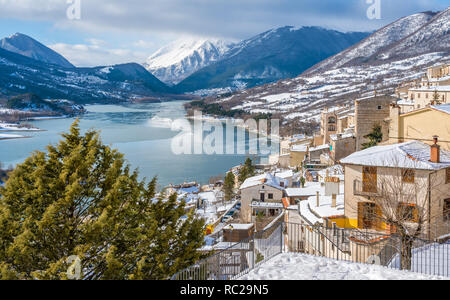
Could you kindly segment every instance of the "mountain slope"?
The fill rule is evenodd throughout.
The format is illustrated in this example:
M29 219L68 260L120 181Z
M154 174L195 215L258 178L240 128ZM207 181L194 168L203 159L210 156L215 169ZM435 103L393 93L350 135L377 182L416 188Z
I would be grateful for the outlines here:
M44 98L73 100L79 103L85 103L101 101L115 102L126 101L131 99L163 95L174 91L156 78L140 65L132 63L106 67L84 68L76 68L68 69L29 58L0 48L0 94L10 96L28 93L32 93Z
M12 52L43 62L58 65L62 67L69 68L75 68L72 64L62 56L56 52L40 43L32 38L23 34L17 33L12 36L1 40L0 41L0 48Z
M432 19L435 14L427 12L404 17L394 22L377 31L359 43L322 62L319 63L304 73L311 73L328 69L337 68L346 65L355 65L369 61L371 57L376 56L379 51L399 41L413 33L428 23Z
M176 87L179 91L188 92L193 92L198 90L224 88L231 89L241 89L276 81L280 79L296 76L316 63L335 54L365 38L368 33L343 33L316 27L304 27L300 28L282 27L261 34L237 44L227 52L222 60L198 71L181 82Z
M167 84L174 85L178 83L200 69L222 59L224 55L232 44L219 40L195 39L190 38L188 39L180 39L160 49L148 58L144 66L159 79Z
M431 13L416 14L399 20L379 30L358 44L314 66L296 78L281 80L277 82L235 93L229 97L219 99L211 97L205 100L209 103L219 103L225 110L240 109L252 113L262 113L269 112L286 120L297 120L306 121L318 118L322 108L335 106L341 104L352 104L355 98L373 95L375 90L379 93L393 94L397 86L402 82L422 77L426 68L433 65L445 63L450 63L450 15L450 7L445 10L437 14ZM406 34L401 32L407 30Z

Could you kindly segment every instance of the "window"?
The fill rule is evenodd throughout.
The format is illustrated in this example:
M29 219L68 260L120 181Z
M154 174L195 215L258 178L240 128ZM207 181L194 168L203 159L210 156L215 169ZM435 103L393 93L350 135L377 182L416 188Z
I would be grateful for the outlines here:
M381 110L382 108L382 106L378 106L378 110Z
M363 229L372 229L381 230L381 223L382 225L381 218L382 214L380 208L376 204L367 202L359 202L358 205L358 228Z
M328 129L328 131L333 132L335 132L336 131L336 127L334 126L329 126Z
M450 168L447 168L446 171L446 184L449 184L450 182Z
M404 203L400 203L397 208L397 211L398 217L404 220L412 222L417 222L419 221L418 210L415 204Z
M363 167L363 192L368 193L376 193L377 191L377 168L375 167Z
M402 170L402 181L406 183L414 183L415 181L415 171L410 169L406 169Z
M268 199L273 199L273 194L271 193L268 194Z
M445 199L443 205L444 203L443 208L443 215L444 221L450 221L450 197L449 199Z

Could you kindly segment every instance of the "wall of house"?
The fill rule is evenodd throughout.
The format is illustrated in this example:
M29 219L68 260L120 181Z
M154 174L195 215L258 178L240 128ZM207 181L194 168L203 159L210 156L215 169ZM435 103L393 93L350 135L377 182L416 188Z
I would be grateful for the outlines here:
M360 100L355 101L355 121L356 151L362 150L362 144L370 141L364 137L372 131L375 125L382 125L383 140L388 140L389 123L384 120L389 117L390 111L390 105L396 98L381 96L368 99Z
M403 115L397 115L394 107L391 115L390 134L390 143L403 142L414 140L420 140L431 145L433 142L433 136L436 135L439 137L441 149L450 150L450 114L435 110L430 108L430 109L421 110Z
M347 138L343 138L331 141L332 149L331 153L331 157L334 161L338 161L348 156L356 151L356 138L354 137L351 137Z
M289 161L290 167L301 167L307 153L305 152L291 151L290 154L290 163Z
M449 227L444 227L443 214L444 199L450 198L450 182L446 184L446 170L444 169L435 173L427 170L415 170L415 180L414 184L405 184L400 188L404 188L404 194L415 195L418 199L414 202L423 212L423 216L429 216L431 222L429 223L427 217L426 224L432 229L440 229L436 232L433 230L431 238L441 235ZM346 217L345 228L358 228L358 202L369 202L373 201L375 195L360 196L355 194L354 185L354 180L362 181L362 166L349 165L345 165L345 215ZM396 168L377 168L378 185L384 182L392 182L397 183L401 182L400 170ZM429 188L428 184L430 175L431 177L431 204L429 204ZM410 197L405 197L405 201L413 199ZM383 229L388 229L384 223Z
M265 193L265 202L272 203L270 202L277 203L282 203L283 194L283 190L277 189L273 187L261 184L261 185L251 187L241 190L241 218L244 223L250 223L252 220L252 209L250 206L253 201L259 201L261 193ZM273 194L273 199L269 199L268 194Z
M411 89L413 90L409 90L408 95L408 99L414 100L414 108L417 109L424 108L429 105L430 105L434 98L434 94L435 94L434 90L427 91L423 90ZM450 91L438 91L437 93L441 102L441 104L450 103Z

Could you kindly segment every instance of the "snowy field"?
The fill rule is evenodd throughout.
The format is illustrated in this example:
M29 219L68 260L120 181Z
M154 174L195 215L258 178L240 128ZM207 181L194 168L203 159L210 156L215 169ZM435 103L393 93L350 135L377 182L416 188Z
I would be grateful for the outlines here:
M240 280L428 280L433 279L450 280L449 278L428 275L391 269L381 266L361 264L334 260L320 257L294 253L285 253L277 256L262 265L248 274L240 278Z

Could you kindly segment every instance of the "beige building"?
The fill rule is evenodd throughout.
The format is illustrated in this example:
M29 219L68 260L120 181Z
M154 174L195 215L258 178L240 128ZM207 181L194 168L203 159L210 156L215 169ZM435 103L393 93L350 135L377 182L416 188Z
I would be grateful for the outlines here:
M450 103L450 85L444 85L446 86L427 87L415 88L408 90L408 100L414 102L414 109L418 109L426 107L430 105L441 104L446 104ZM436 99L438 99L438 103L436 103Z
M401 143L413 140L419 140L429 144L433 144L433 137L438 135L441 147L446 150L450 151L450 104L442 105L432 106L421 109L415 110L405 113L401 113L401 108L397 105L391 105L389 121L389 144Z
M411 215L411 224L417 222L416 213L425 216L425 228L423 232L427 237L433 239L448 233L450 216L450 152L443 150L437 144L432 146L418 141L412 141L400 144L373 147L353 154L341 161L345 168L345 222L344 227L391 232L392 228L388 225L374 219L372 215L382 215L382 209L375 204L376 199L381 196L386 189L386 183L392 183L399 182L402 190L401 197L407 202L397 204L409 208Z
M245 223L254 223L257 214L261 213L268 217L274 217L280 214L284 208L282 200L285 195L285 190L288 186L289 182L285 179L279 178L269 173L266 173L261 175L252 177L244 181L240 188L241 200L242 203L241 208L241 220Z

